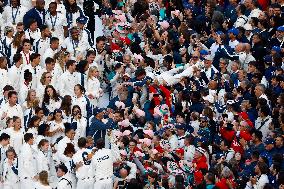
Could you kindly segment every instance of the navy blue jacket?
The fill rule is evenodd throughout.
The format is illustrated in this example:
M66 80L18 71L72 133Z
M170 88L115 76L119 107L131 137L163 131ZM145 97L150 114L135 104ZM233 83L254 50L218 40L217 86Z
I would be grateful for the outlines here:
M32 19L35 19L37 22L38 27L41 28L42 24L43 25L45 21L45 11L43 11L43 19L42 21L41 17L38 12L36 8L33 8L29 10L24 16L23 21L25 28L25 29L29 28L30 23Z
M87 136L92 136L94 140L95 141L100 138L105 138L107 128L108 129L112 129L114 127L114 123L112 119L108 119L108 122L106 124L99 120L95 117L93 117L90 122L90 126L87 129Z

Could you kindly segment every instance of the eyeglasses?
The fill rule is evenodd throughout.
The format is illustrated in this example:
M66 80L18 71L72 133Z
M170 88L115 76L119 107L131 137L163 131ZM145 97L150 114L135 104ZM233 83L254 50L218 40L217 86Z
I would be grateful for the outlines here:
M45 78L52 78L52 76L48 76Z
M197 56L192 56L192 58L196 59L200 57Z

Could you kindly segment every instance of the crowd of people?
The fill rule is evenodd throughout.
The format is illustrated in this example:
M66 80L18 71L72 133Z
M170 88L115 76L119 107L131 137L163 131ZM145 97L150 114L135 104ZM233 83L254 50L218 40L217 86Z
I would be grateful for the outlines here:
M145 189L214 189L284 189L284 73L284 0L276 0L109 0L0 0L0 26L1 30L0 59L0 189L7 189Z

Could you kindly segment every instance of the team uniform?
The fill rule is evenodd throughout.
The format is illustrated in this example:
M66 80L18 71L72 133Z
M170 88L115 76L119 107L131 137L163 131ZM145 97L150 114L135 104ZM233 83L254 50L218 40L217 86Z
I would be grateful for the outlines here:
M60 95L64 97L65 95L69 95L74 96L74 87L75 85L80 83L79 73L73 73L71 74L68 70L62 74L59 78L60 82L58 83L58 87Z
M59 181L57 185L57 189L72 189L72 182L70 176L68 174L68 173L63 176L64 177L59 178Z
M19 170L20 184L21 188L30 188L34 186L35 181L34 177L37 175L36 160L35 161L34 151L31 145L24 143L20 151L19 158Z
M9 163L8 159L5 159L2 165L3 169L2 171L3 185L3 189L20 189L19 181L18 170L18 158L15 158L12 162L12 164Z
M69 52L70 52L72 60L73 58L75 61L78 55L82 55L84 56L86 51L91 48L91 47L88 41L80 39L78 40L74 40L70 37L67 37L64 41L61 46Z
M99 98L101 97L102 90L100 86L100 81L96 78L89 78L87 81L87 92L88 96L89 94L93 96L95 98L90 100L90 102L94 105L92 106L97 107Z
M90 173L89 174L93 176L95 181L93 188L100 189L111 189L113 186L113 163L119 160L120 158L118 148L115 144L112 144L113 149L106 149L104 148L97 151L92 158Z
M38 85L39 85L41 76L42 76L43 70L41 66L39 65L35 67L34 68L31 64L27 64L29 65L24 66L22 70L23 70L21 78L22 83L24 80L24 71L28 69L32 74L32 80L31 84L32 82L31 89L32 89L36 90Z
M22 66L18 67L15 65L13 65L8 71L8 77L11 83L11 87L12 85L16 91L19 91L20 87L20 80L21 76Z
M76 176L78 180L77 185L77 189L88 189L93 187L93 177L91 177L88 173L91 168L91 160L93 159L88 159L88 153L87 149L83 148L84 149L79 149L73 157L73 160L75 165L81 162L82 163L83 163L82 167L78 168L76 172Z
M21 5L16 7L8 6L4 7L3 18L6 24L6 26L13 26L14 29L16 29L16 24L20 22L23 22L23 18L25 14L28 10L27 8Z
M0 86L1 88L0 89L2 89L5 87L3 86L10 85L11 84L9 79L8 76L8 71L4 69L0 69L0 75L1 81ZM0 94L0 96L1 98L3 94Z
M64 14L60 12L57 12L55 16L53 16L48 12L46 16L45 24L51 29L51 32L53 37L57 37L59 39L60 45L64 40L64 26L67 26L67 21L65 16L64 18Z

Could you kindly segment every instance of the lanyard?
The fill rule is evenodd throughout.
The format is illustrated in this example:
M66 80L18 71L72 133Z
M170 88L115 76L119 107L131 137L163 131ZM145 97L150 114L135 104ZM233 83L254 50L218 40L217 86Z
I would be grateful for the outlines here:
M72 40L71 39L74 53L74 57L76 57L76 49L78 48L79 42L80 41L74 42L76 41Z
M52 27L52 31L54 31L55 26L57 19L57 13L54 21L53 23L52 16L53 15L50 15L50 19Z
M68 27L70 27L73 21L73 13L71 12L67 14L67 19Z
M23 52L25 58L28 65L30 62L30 56L29 58L30 54L28 52L28 56L25 56L27 55Z
M13 9L14 9L12 6L12 15L13 23L11 24L15 25L16 23L16 18L18 14L19 10L19 7L16 8L16 12L15 16L14 13Z

